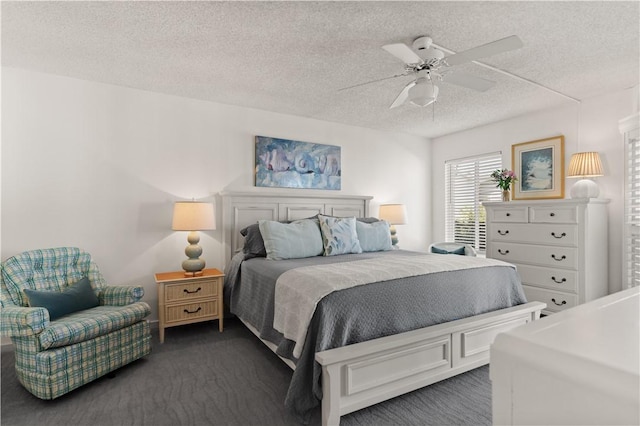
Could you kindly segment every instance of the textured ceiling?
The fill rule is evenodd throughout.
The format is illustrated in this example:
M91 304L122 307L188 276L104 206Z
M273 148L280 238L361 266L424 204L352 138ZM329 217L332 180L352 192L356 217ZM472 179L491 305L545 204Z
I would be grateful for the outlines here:
M341 91L337 89L402 73L403 64L380 47L386 44L402 42L410 45L417 36L430 35L438 45L457 52L515 34L523 40L524 48L480 60L580 100L640 84L640 2L629 2L305 2L1 2L2 31L2 65L22 68L152 91L378 129L435 137L547 108L570 104L571 100L531 84L469 62L455 69L498 82L491 90L482 93L442 83L437 104L423 108L406 104L391 111L388 107L411 77L402 77Z

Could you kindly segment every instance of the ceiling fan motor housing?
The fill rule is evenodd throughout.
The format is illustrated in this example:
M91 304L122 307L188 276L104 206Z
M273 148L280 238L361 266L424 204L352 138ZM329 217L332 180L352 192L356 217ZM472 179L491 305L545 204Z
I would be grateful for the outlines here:
M414 50L418 51L428 49L430 48L432 44L432 40L430 37L426 36L422 36L417 38L413 41L412 47L413 45Z
M443 59L445 55L442 51L432 47L432 39L427 36L423 36L415 39L412 45L417 54L422 60L424 65L428 65L430 67L436 67L439 63L439 61Z

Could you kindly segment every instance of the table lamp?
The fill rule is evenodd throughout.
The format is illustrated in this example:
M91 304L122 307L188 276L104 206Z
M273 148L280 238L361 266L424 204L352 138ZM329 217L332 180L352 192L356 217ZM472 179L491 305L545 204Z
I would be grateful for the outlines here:
M570 191L571 198L597 198L599 194L599 187L594 181L585 178L602 176L604 175L601 161L598 152L580 152L572 155L567 176L569 178L582 178L573 185Z
M198 244L200 239L198 231L205 230L216 230L213 203L199 202L191 201L193 202L175 202L174 207L172 229L176 231L189 231L188 238L189 245L184 249L188 259L182 262L182 267L185 271L185 277L201 276L205 265L205 260L198 258L202 253L202 249Z
M395 225L404 225L407 221L407 217L406 208L404 204L384 204L380 205L379 212L379 219L387 221L390 225L390 230L392 242L392 245L397 245L398 243L397 231L396 230Z

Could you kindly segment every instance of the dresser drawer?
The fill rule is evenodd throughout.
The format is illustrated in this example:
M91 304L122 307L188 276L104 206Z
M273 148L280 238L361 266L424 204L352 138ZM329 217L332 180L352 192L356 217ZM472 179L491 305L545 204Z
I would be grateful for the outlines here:
M530 264L558 268L576 269L577 265L577 248L547 246L539 245L531 245L501 242L495 242L490 245L489 252L489 257L510 262Z
M168 303L200 298L207 297L216 297L218 294L218 281L222 278L213 278L213 279L179 283L175 284L167 284L164 286L165 296L165 302Z
M578 304L577 296L575 295L527 286L523 286L524 291L528 302L535 301L543 302L547 304L546 310L552 312L559 312L575 306Z
M577 239L578 230L577 225L563 224L530 224L508 223L497 223L492 224L489 237L492 241L516 242L551 245L577 246L578 238Z
M533 206L529 208L529 219L531 223L571 223L573 224L578 222L578 208L574 206Z
M517 269L523 284L544 287L554 290L558 290L571 293L577 293L577 271L557 268L532 266L528 265L518 264Z
M188 321L200 318L209 317L218 317L218 304L216 299L208 301L203 301L195 303L187 303L175 305L169 305L165 307L165 322L168 324L173 322Z
M510 206L508 207L498 207L488 210L488 220L491 222L505 222L528 223L528 208L525 206Z

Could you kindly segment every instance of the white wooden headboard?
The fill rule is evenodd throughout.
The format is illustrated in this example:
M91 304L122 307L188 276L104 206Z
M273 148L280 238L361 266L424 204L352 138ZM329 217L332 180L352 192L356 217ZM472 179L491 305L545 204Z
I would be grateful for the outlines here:
M360 196L328 195L324 194L312 195L307 194L303 195L297 194L294 189L289 193L272 193L228 192L221 193L222 203L223 245L225 252L225 265L227 265L232 256L243 248L244 239L239 231L245 227L255 223L260 219L269 220L293 220L305 218L319 214L324 214L334 216L346 216L365 217L369 215L369 206L372 196Z

